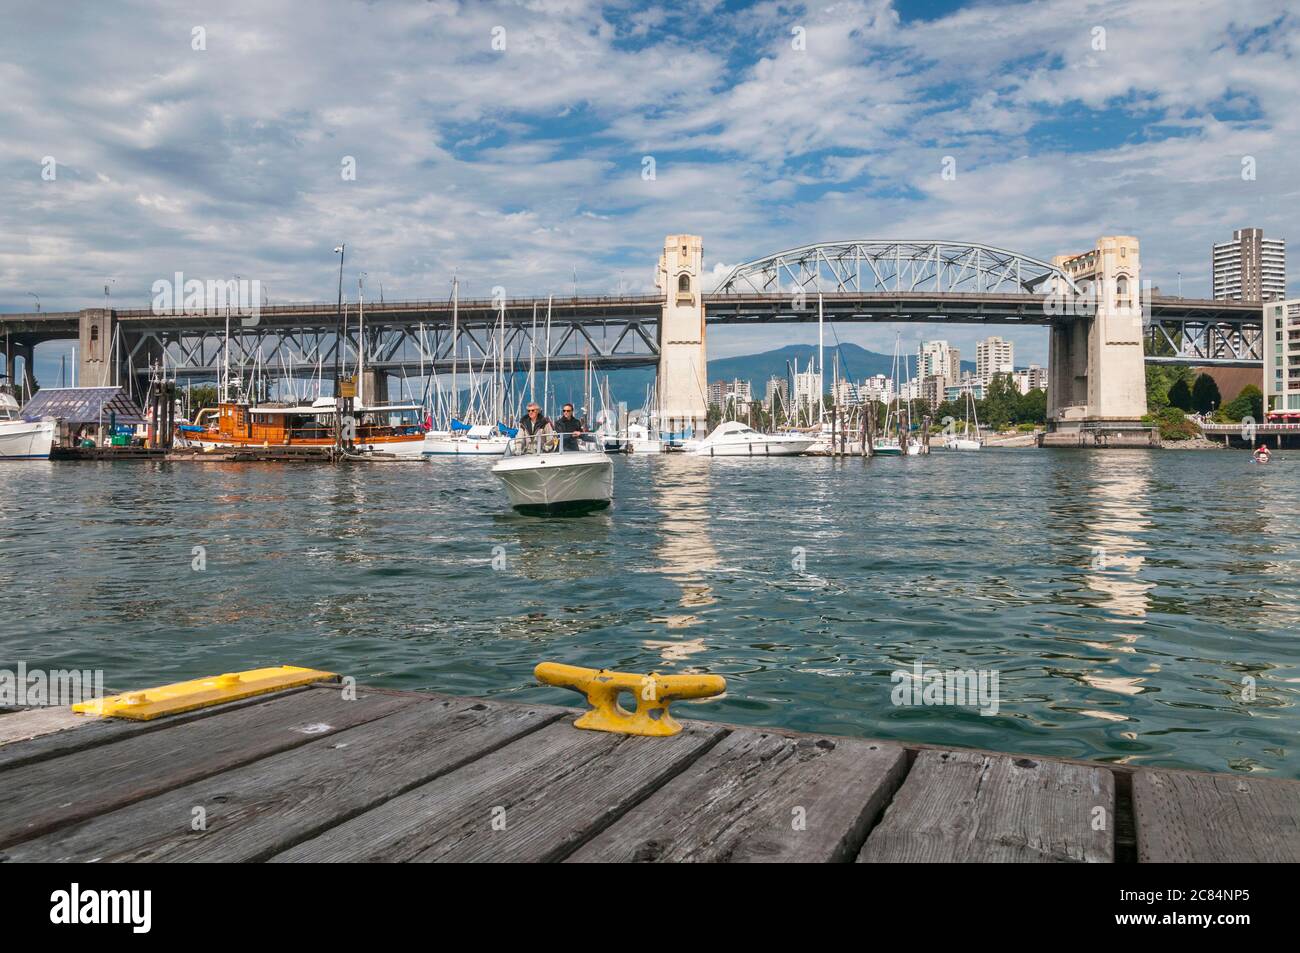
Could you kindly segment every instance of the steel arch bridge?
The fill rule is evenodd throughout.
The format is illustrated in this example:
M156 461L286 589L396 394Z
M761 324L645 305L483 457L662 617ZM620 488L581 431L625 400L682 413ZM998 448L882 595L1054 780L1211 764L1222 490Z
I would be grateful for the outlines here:
M860 240L844 242L825 242L801 246L735 266L716 290L714 294L764 294L798 292L859 293L929 293L1020 294L1046 293L1056 288L1078 292L1076 285L1061 269L1038 258L984 244L927 240Z

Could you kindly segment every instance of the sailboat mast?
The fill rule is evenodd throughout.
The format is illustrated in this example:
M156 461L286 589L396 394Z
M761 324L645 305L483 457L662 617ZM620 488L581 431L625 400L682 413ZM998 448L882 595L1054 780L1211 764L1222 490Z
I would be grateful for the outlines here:
M818 292L818 335L819 339L818 352L818 390L817 399L819 412L818 417L819 423L824 423L824 328L823 297L821 292Z
M452 362L451 381L451 419L455 419L458 414L458 394L457 379L458 357L457 343L458 339L458 278L453 274L452 304L453 316L451 339Z

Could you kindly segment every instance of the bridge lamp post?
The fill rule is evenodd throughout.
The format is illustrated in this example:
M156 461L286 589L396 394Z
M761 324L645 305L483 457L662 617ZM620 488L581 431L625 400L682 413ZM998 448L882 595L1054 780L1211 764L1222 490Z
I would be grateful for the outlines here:
M40 297L35 293L31 292L27 292L28 295L34 297L36 300L36 312L40 314L41 308Z

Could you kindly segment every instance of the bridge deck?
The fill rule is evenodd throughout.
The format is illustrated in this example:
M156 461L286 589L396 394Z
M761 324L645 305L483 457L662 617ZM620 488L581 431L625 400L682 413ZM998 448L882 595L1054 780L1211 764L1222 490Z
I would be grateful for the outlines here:
M336 686L317 685L149 722L86 719L50 709L0 713L0 860L479 861L1300 861L1300 781L1147 769L692 722L680 735L662 740L575 730L571 709L369 689L348 702Z

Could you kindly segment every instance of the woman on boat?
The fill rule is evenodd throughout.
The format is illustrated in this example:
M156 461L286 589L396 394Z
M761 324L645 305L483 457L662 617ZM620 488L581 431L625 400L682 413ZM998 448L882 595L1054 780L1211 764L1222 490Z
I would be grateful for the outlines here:
M1266 444L1261 444L1253 453L1254 460L1258 463L1265 463L1269 462L1271 454Z

